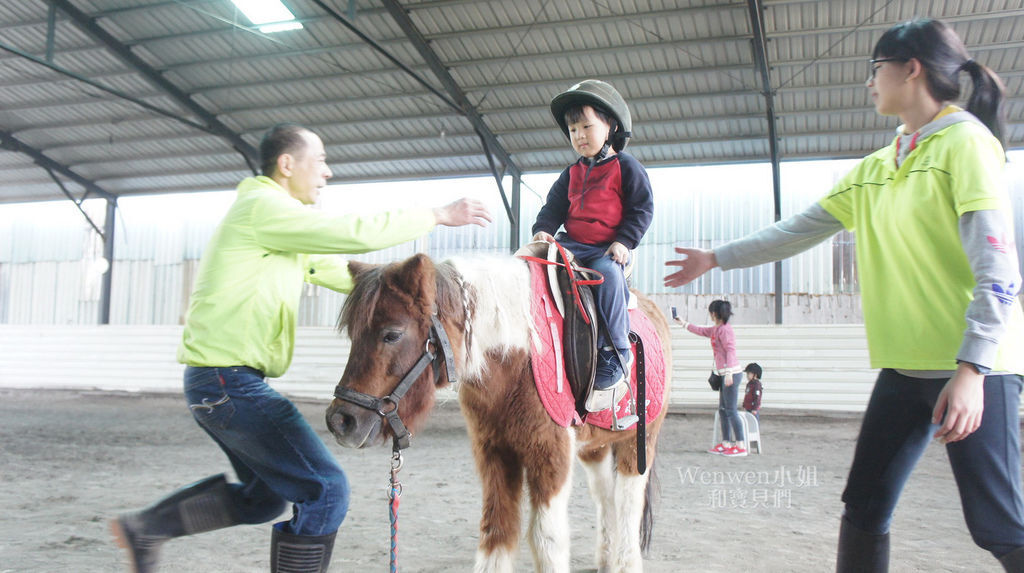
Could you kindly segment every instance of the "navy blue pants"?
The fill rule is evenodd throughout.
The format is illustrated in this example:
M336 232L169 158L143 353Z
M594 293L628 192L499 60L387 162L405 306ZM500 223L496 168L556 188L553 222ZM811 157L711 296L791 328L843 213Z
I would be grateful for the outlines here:
M581 266L600 272L604 277L604 282L592 288L595 296L595 304L606 329L599 329L598 348L609 345L620 350L628 350L631 346L628 339L629 331L629 320L627 306L629 295L628 285L624 276L624 265L618 264L605 253L609 245L591 245L578 242L561 233L557 240L564 247L571 252Z
M349 485L341 466L291 401L270 387L259 372L245 367L190 367L185 370L185 395L196 421L227 455L241 484L233 484L235 510L244 523L261 523L277 517L289 501L293 504L293 515L289 521L277 524L278 528L293 535L318 536L336 532L347 514L349 502Z
M864 417L845 491L842 496L845 507L844 516L857 528L873 534L888 533L894 511L905 482L939 426L931 423L932 410L947 379L923 379L904 376L890 368L880 372ZM1024 545L1024 496L1022 498L1019 409L1022 380L1018 375L986 376L984 383L984 411L980 428L963 440L945 445L960 495L966 523L975 543L998 557Z

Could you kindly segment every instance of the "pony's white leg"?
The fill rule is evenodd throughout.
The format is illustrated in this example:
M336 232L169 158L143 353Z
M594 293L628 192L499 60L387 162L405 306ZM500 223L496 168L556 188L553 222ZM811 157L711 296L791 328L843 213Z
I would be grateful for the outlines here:
M612 555L613 559L610 569L615 572L630 573L638 573L643 571L642 555L640 548L640 529L645 501L645 491L650 469L643 475L625 475L615 472L614 500L616 519L612 535L613 539L612 545L618 548Z
M475 562L474 573L513 573L514 556L512 551L503 547L493 549L489 554L478 548Z
M595 461L586 461L582 462L587 475L589 489L596 506L596 530L595 565L600 573L611 571L610 566L613 561L613 557L617 550L613 542L615 538L613 532L618 529L616 512L615 495L615 474L613 464L613 457L606 451L606 455Z
M568 515L568 508L572 485L572 458L575 451L575 430L566 429L569 438L566 450L562 457L568 468L565 479L559 490L552 496L546 504L535 502L531 503L531 519L528 534L536 571L546 573L570 573L570 531ZM551 460L557 464L559 460Z

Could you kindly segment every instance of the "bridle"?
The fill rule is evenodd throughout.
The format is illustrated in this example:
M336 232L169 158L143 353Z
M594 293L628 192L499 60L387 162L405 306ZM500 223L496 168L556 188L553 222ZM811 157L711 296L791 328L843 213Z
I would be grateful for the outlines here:
M399 402L413 384L420 376L428 365L433 365L435 385L440 379L441 367L443 361L450 384L456 383L452 348L449 340L435 310L431 315L431 327L424 345L423 353L415 364L398 383L388 396L380 397L374 396L344 387L339 383L334 392L336 398L376 412L390 426L393 436L393 451L398 452L410 445L410 434L398 413ZM432 346L439 351L436 354L430 350Z
M340 383L336 386L334 394L336 398L376 412L390 427L393 437L393 450L388 495L391 530L390 541L390 571L397 572L398 507L403 487L397 477L403 463L401 450L409 446L411 435L398 414L399 403L402 398L429 365L433 366L435 386L440 380L441 367L443 361L449 383L456 384L453 350L446 332L438 317L436 305L431 311L431 326L424 344L424 350L417 362L398 383L388 396L378 397L344 387ZM471 327L468 292L461 276L456 273L455 278L462 292L462 299L465 315L464 330L468 353ZM432 352L432 347L438 351Z

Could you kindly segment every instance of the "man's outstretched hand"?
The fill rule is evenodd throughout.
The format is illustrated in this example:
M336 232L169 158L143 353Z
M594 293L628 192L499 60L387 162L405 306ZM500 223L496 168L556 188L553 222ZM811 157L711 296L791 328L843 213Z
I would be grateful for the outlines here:
M494 219L482 202L474 199L463 198L444 206L433 209L434 214L437 224L453 227L475 224L484 227Z

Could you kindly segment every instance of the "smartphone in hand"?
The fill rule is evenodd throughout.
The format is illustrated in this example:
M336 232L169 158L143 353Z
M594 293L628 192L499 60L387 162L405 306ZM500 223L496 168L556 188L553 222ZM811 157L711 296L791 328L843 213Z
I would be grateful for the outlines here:
M672 318L674 319L678 319L677 308L674 306L672 306L671 309Z

